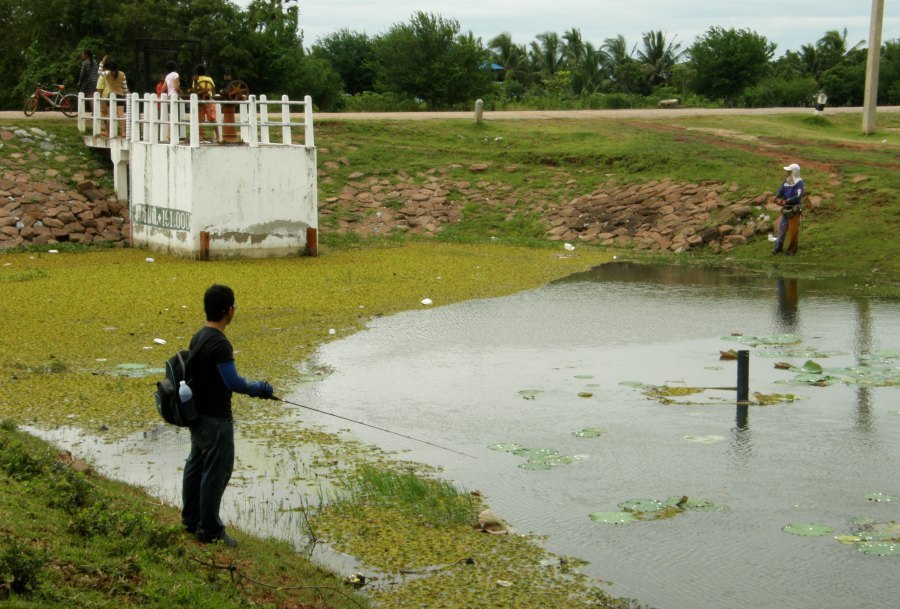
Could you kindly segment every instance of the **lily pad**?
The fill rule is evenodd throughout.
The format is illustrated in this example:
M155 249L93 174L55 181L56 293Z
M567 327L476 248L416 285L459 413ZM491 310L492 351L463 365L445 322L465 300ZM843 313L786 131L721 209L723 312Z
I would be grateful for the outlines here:
M580 375L575 375L574 379L575 378L578 379L582 379L589 380L594 378L594 376L592 375L586 374L582 374Z
M623 524L638 521L638 517L634 513L626 511L622 511L620 512L594 512L589 515L590 519L594 522L605 524Z
M643 389L653 388L655 386L646 384L641 382L633 381L623 381L617 384L621 385L619 386L624 386L636 388Z
M858 549L862 552L868 555L885 556L900 556L900 541L874 541L872 542L865 542L858 544Z
M800 536L817 537L828 535L834 532L833 528L826 525L815 523L796 523L784 527L782 530L787 533Z
M500 443L496 444L492 444L487 446L491 450L503 452L514 452L517 450L523 449L521 445L514 443Z
M849 520L849 523L854 526L865 526L870 525L875 523L874 519L870 517L864 517L855 517Z
M596 427L594 428L585 428L579 431L573 433L572 435L579 438L595 438L607 432L602 428Z
M525 389L518 392L525 399L533 400L539 394L543 392L543 390L535 389Z
M847 545L851 545L861 541L861 537L854 535L839 535L834 538L841 543Z
M515 455L524 457L530 460L542 460L550 457L554 457L560 455L556 449L544 449L540 448L538 449L526 448L522 447L511 451Z
M593 393L589 392L579 392L577 395L580 397L584 398L588 398L593 397Z
M865 500L876 502L887 502L896 501L898 497L896 497L879 492L871 493L864 496Z
M753 347L762 346L782 346L802 343L802 339L799 335L788 333L779 334L764 336L734 335L722 337L722 340L737 342Z
M714 511L723 512L731 510L727 505L722 504L718 504L710 500L701 498L688 498L685 496L680 497L674 496L667 499L665 503L669 506L676 507L686 510L705 512L712 512Z
M799 368L804 372L811 374L822 374L823 370L822 366L812 360L808 360Z
M632 512L643 512L645 513L658 511L664 507L664 503L657 500L645 499L632 499L618 504L619 508L625 511Z

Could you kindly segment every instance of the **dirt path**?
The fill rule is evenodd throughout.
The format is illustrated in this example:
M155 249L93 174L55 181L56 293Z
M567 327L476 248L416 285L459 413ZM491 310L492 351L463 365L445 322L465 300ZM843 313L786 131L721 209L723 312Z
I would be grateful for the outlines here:
M485 111L484 120L524 120L618 118L668 118L704 116L759 115L790 114L813 114L812 108L775 108L729 109L681 108L673 109L576 110L540 111ZM470 119L474 117L474 111L469 112L391 112L369 113L315 113L315 120L424 120L447 119ZM57 112L38 112L30 119L20 111L1 111L0 116L1 120L20 120L24 121L38 119L72 120ZM862 113L862 107L835 107L825 109L825 115L833 114ZM900 113L900 106L884 106L877 109L879 113Z

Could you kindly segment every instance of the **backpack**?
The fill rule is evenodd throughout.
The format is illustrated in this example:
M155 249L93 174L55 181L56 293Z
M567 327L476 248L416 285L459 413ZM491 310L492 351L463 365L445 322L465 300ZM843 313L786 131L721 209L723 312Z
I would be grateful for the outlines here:
M181 427L187 427L199 418L199 412L192 396L186 403L181 401L178 391L181 381L185 381L190 386L189 368L192 355L198 352L208 338L203 338L192 351L186 350L179 351L167 360L165 366L165 378L155 384L157 389L154 393L157 412L167 423Z

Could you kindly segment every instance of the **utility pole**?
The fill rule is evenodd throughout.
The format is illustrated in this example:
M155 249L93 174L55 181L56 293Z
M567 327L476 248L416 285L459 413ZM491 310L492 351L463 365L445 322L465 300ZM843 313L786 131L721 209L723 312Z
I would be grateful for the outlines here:
M884 6L884 0L872 0L868 54L867 55L866 75L862 129L864 134L869 135L875 132L876 113L881 41Z

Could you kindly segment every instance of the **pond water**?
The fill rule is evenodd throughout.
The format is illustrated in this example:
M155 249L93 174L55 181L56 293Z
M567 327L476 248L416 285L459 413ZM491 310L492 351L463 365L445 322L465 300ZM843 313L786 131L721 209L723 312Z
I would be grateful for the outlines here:
M896 378L900 344L900 303L830 295L814 282L748 276L719 271L612 264L513 296L417 310L374 320L365 331L321 347L311 364L332 370L321 382L302 384L287 399L456 450L472 457L298 408L291 408L286 421L321 427L444 469L443 475L465 489L478 489L517 532L546 536L547 549L589 561L587 573L612 583L608 591L659 609L790 608L842 609L898 607L896 584L900 556L870 556L833 538L851 531L850 519L900 520L900 501L867 501L871 493L900 497L900 404L897 387L841 383L827 386L783 385L797 374L773 367L777 361L802 366L809 358L828 368L844 368L886 357L883 367ZM238 469L222 509L227 522L246 530L303 542L301 514L282 508L315 503L319 484L308 450L277 451L259 441L239 438ZM39 433L93 461L102 472L142 486L167 502L180 503L180 468L188 451L187 433L168 429L141 434L113 447L72 429ZM750 350L750 394L796 394L796 402L737 409L734 390L711 390L679 399L692 403L664 405L630 383L679 387L735 387L737 362L720 360L721 350ZM708 511L687 510L670 518L613 525L591 521L592 512L619 512L623 501L680 497L709 500L728 509ZM524 469L528 458L488 447L500 444L554 450L573 461L541 470ZM734 333L763 337L797 334L801 344L752 346L724 339ZM823 523L835 531L823 537L797 537L781 530L794 523ZM358 567L351 560L325 552L320 559L347 573ZM603 428L598 437L576 437L576 431Z
M865 495L878 492L900 497L900 402L897 387L779 385L796 375L773 366L781 360L801 367L809 358L827 367L853 366L868 354L900 347L899 303L827 295L812 282L731 275L725 271L608 265L532 291L506 297L414 311L374 321L366 331L322 347L316 360L334 372L293 397L300 402L467 453L475 459L304 411L302 418L335 429L350 427L354 436L388 449L407 450L409 459L443 466L445 476L465 488L482 490L491 506L519 531L548 535L547 548L590 561L589 573L612 582L611 592L663 609L894 607L898 605L896 582L900 557L870 556L835 540L855 517L900 521L900 502L868 501ZM733 392L714 391L690 397L697 405L664 405L623 382L634 381L652 385L734 387L737 362L719 360L721 350L750 349L750 394L794 394L807 398L784 404L750 407L746 419L739 417ZM725 505L728 511L686 511L672 518L616 525L591 522L591 512L619 511L618 504L636 498L661 499L686 495ZM526 458L487 447L506 442L584 459L544 471L522 470ZM760 336L791 333L803 338L800 345L753 348L722 339L733 333ZM824 523L835 530L825 537L797 537L781 530L792 523ZM600 427L606 432L595 438L575 437L574 431ZM830 357L809 357L803 350L828 353Z

